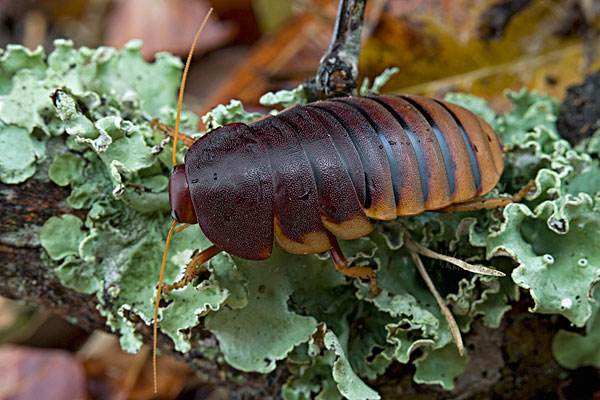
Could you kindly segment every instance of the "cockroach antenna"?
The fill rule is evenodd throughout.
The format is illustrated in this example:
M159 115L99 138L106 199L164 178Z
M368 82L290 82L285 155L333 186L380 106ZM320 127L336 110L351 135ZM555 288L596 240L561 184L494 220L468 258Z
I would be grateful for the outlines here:
M173 220L169 229L166 240L165 247L163 252L161 264L159 272L159 282L156 291L156 296L154 301L153 320L153 347L152 360L153 372L154 394L158 393L157 366L157 356L158 334L158 314L164 279L166 268L168 252L173 235L178 222Z
M193 54L200 36L207 23L209 18L213 11L212 7L206 15L195 35L187 58L182 77L178 97L177 111L176 115L174 137L173 135L172 154L172 160L173 166L177 166L177 160L176 151L178 140L180 127L180 123L183 104L183 100L187 78L187 77Z
M158 330L158 314L161 296L162 296L168 253L173 235L177 232L181 231L187 227L184 224L183 229L177 229L177 221L173 219L168 232L160 268L159 277L154 304L153 317L153 343L152 362L153 372L154 394L158 393L157 364ZM214 9L210 8L195 35L188 55L182 76L179 90L175 124L172 147L172 159L173 167L177 166L177 155L176 153L180 127L180 123L183 105L183 98L189 69L196 46L200 36L208 21Z

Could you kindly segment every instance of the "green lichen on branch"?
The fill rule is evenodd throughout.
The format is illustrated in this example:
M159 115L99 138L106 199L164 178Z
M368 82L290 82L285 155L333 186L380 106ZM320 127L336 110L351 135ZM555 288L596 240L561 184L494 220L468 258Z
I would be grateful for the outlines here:
M600 189L598 155L600 133L576 150L558 136L555 126L557 107L552 98L525 91L509 94L514 109L505 115L498 115L482 100L466 95L452 95L447 98L480 114L493 125L505 144L506 170L493 194L513 193L534 178L536 186L523 202L500 210L447 214L430 213L379 224L371 236L341 244L346 255L355 262L375 265L381 293L374 297L366 283L349 280L335 271L328 258L287 254L276 248L271 259L257 263L222 254L212 260L203 279L167 295L159 313L162 332L172 339L176 351L187 352L195 348L196 353L245 371L268 372L284 361L291 374L282 392L284 399L334 398L375 399L380 396L366 384L384 373L392 362L415 363L415 382L437 384L448 390L466 367L469 355L458 356L446 321L403 246L404 232L432 250L505 271L506 278L475 276L437 261L425 260L427 270L455 316L464 335L476 319L496 329L522 287L535 301L533 312L562 315L579 328L585 326L585 334L561 332L556 336L555 356L564 366L597 365L598 315L593 286L600 280L600 250L596 235L600 230ZM97 296L99 308L127 351L137 351L142 343L133 320L150 324L159 263L169 221L167 187L170 162L168 140L150 124L153 118L172 125L181 61L163 53L151 65L142 60L137 41L123 48L75 49L69 41L59 41L50 56L12 45L0 56L0 182L13 185L34 177L71 189L66 202L74 213L49 218L38 235L47 254L44 261L66 287ZM168 262L167 283L176 280L195 250L211 245L196 226L175 235ZM251 121L261 115L246 112L238 102L218 108L203 118L214 126L230 122ZM306 101L300 89L268 95L264 104L285 106ZM218 339L220 355L193 342L193 332L208 330ZM196 135L198 115L184 113L184 130ZM380 78L370 90L377 91L386 81ZM181 161L185 149L180 146L178 155Z

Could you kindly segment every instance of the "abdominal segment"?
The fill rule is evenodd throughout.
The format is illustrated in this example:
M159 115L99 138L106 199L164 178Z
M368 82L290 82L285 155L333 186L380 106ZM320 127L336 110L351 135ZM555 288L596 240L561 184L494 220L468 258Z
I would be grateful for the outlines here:
M297 132L310 165L316 186L319 204L319 212L321 221L324 227L336 236L343 239L354 239L365 235L371 232L372 225L364 213L355 190L350 176L330 135L326 125L315 123L311 111L303 107L296 107L279 115L282 122L288 125Z
M271 166L273 187L273 206L275 239L282 248L291 253L300 254L319 253L329 249L329 242L325 229L322 224L319 212L319 200L315 181L311 167L304 150L294 130L278 118L271 118L252 125L257 134L257 138L266 145Z
M346 240L355 239L368 234L374 229L370 219L388 220L442 208L451 204L463 202L488 192L497 183L503 167L501 147L497 137L485 122L465 109L445 102L416 96L372 96L368 97L349 97L317 102L306 106L297 106L249 126L266 150L272 173L274 238L288 252L302 254L323 252L331 248L331 235Z

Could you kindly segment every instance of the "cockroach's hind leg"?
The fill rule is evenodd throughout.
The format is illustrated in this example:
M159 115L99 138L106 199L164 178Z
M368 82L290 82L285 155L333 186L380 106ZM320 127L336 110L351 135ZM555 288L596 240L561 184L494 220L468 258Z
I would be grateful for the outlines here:
M512 202L519 202L523 200L531 191L531 190L536 187L535 180L531 179L527 184L511 197Z
M491 209L502 208L514 201L509 197L503 198L500 197L496 198L483 198L479 197L462 203L453 204L435 211L440 212L448 213L453 212L465 212L482 210L487 209Z
M150 123L152 128L160 131L166 136L173 138L175 137L175 130L172 128L166 125L161 122L157 118L153 118ZM184 143L185 146L190 147L194 143L195 139L187 134L180 132L178 135L180 140Z
M535 181L532 180L515 194L510 197L483 198L479 197L462 203L453 204L438 210L438 212L462 212L475 211L485 209L492 209L501 208L513 203L521 202L535 185Z
M343 253L336 238L330 233L328 234L331 246L330 252L331 258L336 269L343 274L350 277L368 280L370 284L371 290L374 294L378 294L380 290L377 285L376 276L376 271L372 268L364 266L354 266L352 267L348 266L348 262Z
M164 292L168 292L177 289L181 289L189 284L198 277L203 270L203 265L222 250L214 245L195 255L186 266L182 278L170 285L164 285Z

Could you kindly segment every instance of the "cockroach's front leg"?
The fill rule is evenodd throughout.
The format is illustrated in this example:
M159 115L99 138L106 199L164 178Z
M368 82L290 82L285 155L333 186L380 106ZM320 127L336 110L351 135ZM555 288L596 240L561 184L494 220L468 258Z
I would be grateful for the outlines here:
M175 289L179 289L185 287L200 275L203 270L202 266L213 257L222 251L221 249L214 245L193 256L189 263L186 265L183 277L177 281L170 285L165 285L163 291L168 292Z
M478 198L461 203L451 205L436 211L443 212L458 212L475 211L485 209L492 209L504 207L511 203L521 202L535 185L535 182L532 180L517 193L510 197L500 198L501 197L493 198Z
M174 138L175 134L175 130L159 121L157 118L153 118L150 123L152 128L160 130L164 134L169 137ZM178 135L180 140L188 147L189 147L194 143L195 139L188 135L184 133L180 132Z

